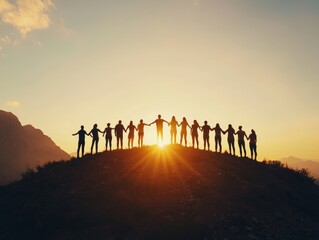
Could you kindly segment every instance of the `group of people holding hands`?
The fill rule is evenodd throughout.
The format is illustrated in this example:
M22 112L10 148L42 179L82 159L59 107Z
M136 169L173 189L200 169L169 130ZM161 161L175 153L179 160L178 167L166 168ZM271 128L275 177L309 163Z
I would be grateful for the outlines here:
M85 135L92 136L91 155L95 146L96 153L98 152L99 132L102 133L106 140L106 151L108 148L112 151L112 131L114 130L117 142L117 149L123 149L123 133L128 131L128 148L133 148L134 136L136 130L138 133L138 147L143 147L144 129L145 126L151 126L152 124L156 124L157 132L157 144L163 143L163 126L164 122L170 126L170 130L171 144L176 144L177 127L181 127L180 138L180 144L182 145L184 140L185 147L187 144L187 128L189 128L192 139L192 147L199 148L198 131L199 130L203 132L204 150L210 150L210 139L209 135L210 131L215 131L215 151L217 151L219 147L219 152L222 152L221 134L227 134L227 138L230 154L235 155L235 135L238 135L238 144L240 151L240 156L246 157L245 138L249 141L250 150L252 159L257 160L257 145L256 147L257 137L255 131L252 129L249 136L242 130L242 126L239 126L236 132L230 123L226 131L222 130L218 123L213 128L204 121L204 125L200 126L198 122L194 120L192 125L189 124L184 116L183 119L179 124L174 115L170 122L167 121L161 118L161 115L158 115L158 118L149 124L144 123L142 118L136 128L132 120L126 128L125 128L120 119L118 123L113 129L109 122L103 132L98 127L96 123L88 134L84 129L83 125L77 133L71 135L79 135L79 139L77 153L77 157L79 157L80 149L83 157L84 153L85 141Z

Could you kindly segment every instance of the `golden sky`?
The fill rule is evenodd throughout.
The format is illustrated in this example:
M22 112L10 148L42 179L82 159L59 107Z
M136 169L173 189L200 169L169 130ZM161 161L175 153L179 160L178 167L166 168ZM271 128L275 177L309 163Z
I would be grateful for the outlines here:
M212 127L218 122L224 130L230 122L236 129L240 124L248 134L252 128L257 132L259 159L272 159L290 156L319 160L318 135L319 112L318 108L319 70L319 1L275 0L264 1L166 0L161 1L149 0L64 1L60 0L0 0L0 107L17 115L23 124L31 124L41 129L67 152L76 152L77 138L71 136L83 124L88 132L96 122L102 130L109 121L113 126L121 119L126 127L131 119L136 125L141 118L150 123L160 114L168 121L174 114L179 122L185 116L190 123L196 118L201 125L206 119ZM146 144L156 143L155 127L146 128ZM168 143L169 128L164 128L164 134ZM225 136L223 140L223 149L228 150ZM100 140L100 149L104 148L104 140Z

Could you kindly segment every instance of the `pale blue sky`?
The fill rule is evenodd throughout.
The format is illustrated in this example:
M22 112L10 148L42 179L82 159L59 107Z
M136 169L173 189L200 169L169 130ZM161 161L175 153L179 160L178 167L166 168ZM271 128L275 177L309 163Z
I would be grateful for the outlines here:
M11 1L11 10L3 7L7 0L1 0L0 5L0 63L1 81L0 108L17 114L23 124L30 123L41 129L66 151L73 152L76 147L76 139L70 135L83 123L88 131L95 122L103 129L108 121L114 125L121 118L127 125L130 119L136 122L142 117L147 122L154 120L160 112L168 121L174 113L179 120L185 115L190 122L196 118L200 123L207 119L212 126L219 122L224 129L231 122L236 128L241 124L248 133L252 127L257 131L260 158L279 158L290 155L319 160L318 135L319 112L318 108L319 70L319 1L252 1L173 0L167 1L135 0L125 1L57 1L25 0L23 5L16 1ZM149 144L154 143L154 127L147 129L147 140ZM9 10L18 13L16 18L7 21L5 17ZM10 101L20 102L18 107L9 106ZM228 148L224 137L224 149ZM27 26L21 25L21 18ZM170 131L166 128L166 137ZM44 25L49 18L48 26Z

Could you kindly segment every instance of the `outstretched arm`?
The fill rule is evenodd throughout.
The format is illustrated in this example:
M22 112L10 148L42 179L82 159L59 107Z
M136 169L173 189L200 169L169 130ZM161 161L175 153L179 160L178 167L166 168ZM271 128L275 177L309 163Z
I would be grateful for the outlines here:
M77 133L72 134L72 136L74 136L78 135L78 131Z
M246 136L246 132L244 135L245 135L248 140L247 134Z
M156 121L157 120L153 121L153 122L149 124L149 126L155 123Z
M91 132L92 134L92 130L88 133L89 134L87 135L92 137Z

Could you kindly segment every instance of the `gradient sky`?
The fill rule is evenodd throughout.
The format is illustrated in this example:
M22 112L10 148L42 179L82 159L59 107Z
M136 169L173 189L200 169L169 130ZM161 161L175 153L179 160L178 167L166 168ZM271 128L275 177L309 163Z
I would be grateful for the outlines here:
M0 108L15 113L23 124L31 124L50 136L59 146L68 152L76 152L77 139L70 134L78 131L81 124L89 131L95 122L103 130L108 121L114 126L120 118L126 126L132 119L136 124L142 117L146 123L152 121L160 114L168 121L174 114L179 122L184 115L190 123L196 118L201 124L206 119L212 127L218 122L224 130L230 122L236 129L240 124L248 134L252 128L257 132L259 159L276 159L292 155L298 157L319 160L319 95L319 1L315 0L228 0L98 0L94 1L82 0L73 1L55 0L0 0ZM155 125L146 129L146 144L155 144ZM227 150L226 136L223 136L223 148ZM100 140L100 149L104 148L104 140ZM164 134L168 137L169 129L165 127ZM90 141L85 148L89 149Z

